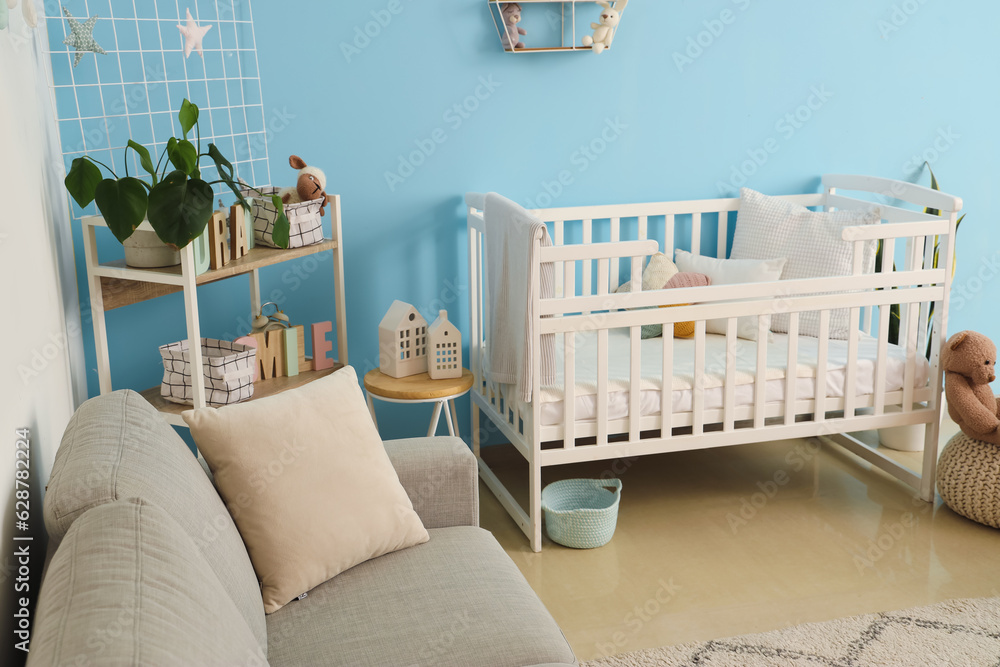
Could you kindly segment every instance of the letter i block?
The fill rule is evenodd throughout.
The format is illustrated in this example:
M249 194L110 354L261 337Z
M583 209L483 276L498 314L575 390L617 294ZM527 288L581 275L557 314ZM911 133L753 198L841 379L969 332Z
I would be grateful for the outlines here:
M229 228L231 253L230 258L235 260L246 255L249 249L243 208L239 205L235 205L230 207Z
M227 242L227 222L224 214L215 211L209 223L209 240L210 264L212 269L219 269L229 263L230 259L230 254Z

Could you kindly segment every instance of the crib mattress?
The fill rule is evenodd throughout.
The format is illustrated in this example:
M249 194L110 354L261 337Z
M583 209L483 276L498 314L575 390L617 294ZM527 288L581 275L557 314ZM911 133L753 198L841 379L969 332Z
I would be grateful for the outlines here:
M627 328L608 331L608 419L621 419L629 415L630 338ZM575 367L576 416L578 421L594 420L597 412L597 332L577 333ZM663 343L659 337L641 341L641 386L640 411L643 416L659 414L661 409ZM691 412L693 403L695 343L693 339L673 339L672 413ZM704 410L723 408L726 365L726 336L706 334ZM735 401L737 406L753 405L757 362L757 342L737 339L735 377ZM786 334L774 334L767 344L766 398L768 402L784 400L788 355L788 338ZM557 377L555 384L543 386L540 393L542 426L562 423L564 409L563 336L556 336ZM814 397L817 373L818 339L799 336L798 344L796 399L807 400ZM858 395L872 395L876 373L877 339L862 333L859 342L854 391ZM826 397L843 397L849 346L847 341L831 340L828 344ZM885 384L886 391L897 391L903 388L906 362L905 349L889 344ZM929 365L923 355L917 354L913 388L925 387L929 377Z

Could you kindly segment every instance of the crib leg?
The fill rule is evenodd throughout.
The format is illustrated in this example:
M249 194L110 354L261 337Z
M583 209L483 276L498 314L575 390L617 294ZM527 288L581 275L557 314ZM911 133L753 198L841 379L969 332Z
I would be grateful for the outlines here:
M540 552L542 548L542 520L540 503L541 491L541 467L535 463L530 463L529 509L530 529L530 543L533 552Z
M938 446L940 434L940 414L938 419L927 425L925 432L925 442L923 464L921 473L920 498L926 502L933 503L935 499L935 493L936 471L938 455Z
M477 459L480 457L480 446L481 444L479 422L480 418L480 411L475 401L470 399L471 409L471 439L473 452Z

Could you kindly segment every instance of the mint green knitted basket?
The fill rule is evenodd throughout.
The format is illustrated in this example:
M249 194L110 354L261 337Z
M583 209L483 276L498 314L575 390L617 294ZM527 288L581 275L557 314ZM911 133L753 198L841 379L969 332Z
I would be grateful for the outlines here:
M542 491L541 506L544 513L547 534L553 541L568 547L582 549L600 547L610 542L616 527L622 483L619 479L602 480L592 479L569 479L548 484Z

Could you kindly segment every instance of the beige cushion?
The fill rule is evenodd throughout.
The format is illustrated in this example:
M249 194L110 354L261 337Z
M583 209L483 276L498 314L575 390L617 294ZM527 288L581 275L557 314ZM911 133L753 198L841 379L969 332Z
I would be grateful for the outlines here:
M642 274L642 291L662 290L670 279L678 273L678 268L668 256L662 253L655 253L650 259ZM662 325L658 324L641 326L641 339L656 338L662 334ZM614 293L631 293L631 281L624 283L617 288Z
M369 414L353 367L346 367L329 376L289 391L248 403L189 411L182 413L245 542L262 588L265 613L272 613L295 598L365 560L427 541L429 537L398 479Z
M40 592L27 665L267 665L267 661L251 629L186 531L165 510L135 498L97 506L79 517L70 528L49 566Z

